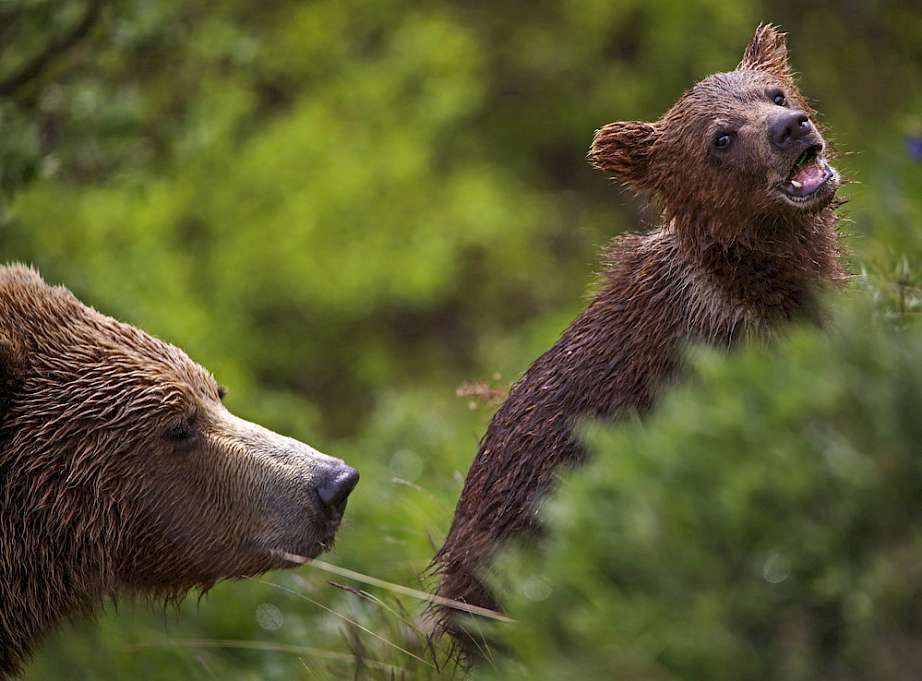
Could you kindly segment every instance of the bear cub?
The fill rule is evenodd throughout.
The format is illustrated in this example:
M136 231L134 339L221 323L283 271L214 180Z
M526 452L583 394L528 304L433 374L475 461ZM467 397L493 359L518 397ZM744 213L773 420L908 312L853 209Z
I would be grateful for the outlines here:
M588 156L593 164L635 191L647 194L661 210L660 226L648 233L618 236L609 247L599 293L552 347L527 370L494 417L467 476L448 537L433 560L440 596L495 610L501 605L483 582L493 555L501 544L516 536L535 537L539 502L552 486L558 466L578 464L586 455L572 428L583 418L615 419L648 411L666 386L679 376L683 347L699 342L727 348L747 338L770 338L787 322L797 319L819 321L818 294L831 283L846 279L840 260L834 198L840 181L813 110L798 89L789 66L785 35L770 25L760 25L735 70L709 76L684 93L670 110L655 122L615 122L597 130ZM475 657L479 643L464 632L464 618L443 608L436 612L438 627L452 634L463 652Z

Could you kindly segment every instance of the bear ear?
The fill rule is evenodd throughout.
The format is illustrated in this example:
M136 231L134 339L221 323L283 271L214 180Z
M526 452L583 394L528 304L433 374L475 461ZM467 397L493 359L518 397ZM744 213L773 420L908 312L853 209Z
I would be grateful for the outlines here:
M655 124L643 122L617 122L611 123L596 131L588 157L593 166L605 172L611 173L622 183L634 189L643 189L648 187L648 172L654 144L659 136L659 129Z
M759 24L750 42L746 48L742 59L736 70L748 69L765 71L783 77L790 77L790 71L786 41L786 34L780 31L773 24Z

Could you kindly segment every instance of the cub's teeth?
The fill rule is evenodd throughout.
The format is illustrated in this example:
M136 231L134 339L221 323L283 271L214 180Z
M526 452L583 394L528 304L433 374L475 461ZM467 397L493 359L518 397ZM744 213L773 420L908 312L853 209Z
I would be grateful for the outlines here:
M792 185L792 186L798 189L802 187L802 183L799 183L801 182L794 180L789 181Z

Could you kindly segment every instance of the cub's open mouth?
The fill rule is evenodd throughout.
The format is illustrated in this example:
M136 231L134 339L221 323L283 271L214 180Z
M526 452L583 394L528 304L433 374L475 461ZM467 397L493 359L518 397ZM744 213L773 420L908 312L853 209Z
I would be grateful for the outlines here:
M795 162L787 179L780 183L779 188L788 200L797 203L807 203L820 194L823 189L836 177L835 170L822 158L823 145L815 144L805 150Z

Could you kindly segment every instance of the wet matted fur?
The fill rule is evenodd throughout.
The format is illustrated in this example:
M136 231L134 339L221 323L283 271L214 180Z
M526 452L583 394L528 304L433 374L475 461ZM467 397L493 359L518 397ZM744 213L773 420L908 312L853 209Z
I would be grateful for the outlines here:
M440 596L495 610L501 605L482 580L497 547L514 536L527 536L537 528L537 506L553 483L558 466L580 463L586 454L573 434L574 423L585 417L611 419L648 411L665 385L677 379L683 347L697 341L728 348L746 337L770 338L784 323L797 319L819 320L818 294L831 282L844 280L835 214L839 176L826 161L829 151L816 122L815 113L798 90L789 67L785 36L771 25L759 26L735 71L712 75L692 87L657 122L614 122L597 131L588 157L594 165L636 192L647 194L662 210L660 226L648 233L619 236L608 247L598 294L549 351L539 358L516 384L490 424L468 474L447 539L433 560ZM464 635L463 620L442 607L435 612L437 627L454 635L463 652L476 656L478 643Z
M64 618L90 614L105 598L127 593L175 601L192 588L207 589L221 578L243 577L291 564L279 552L314 557L332 543L345 504L342 494L330 505L317 492L346 477L345 495L358 478L354 470L308 446L233 416L222 404L223 391L209 373L179 349L87 307L64 288L48 286L33 269L13 266L0 268L0 679L16 673L37 641Z

